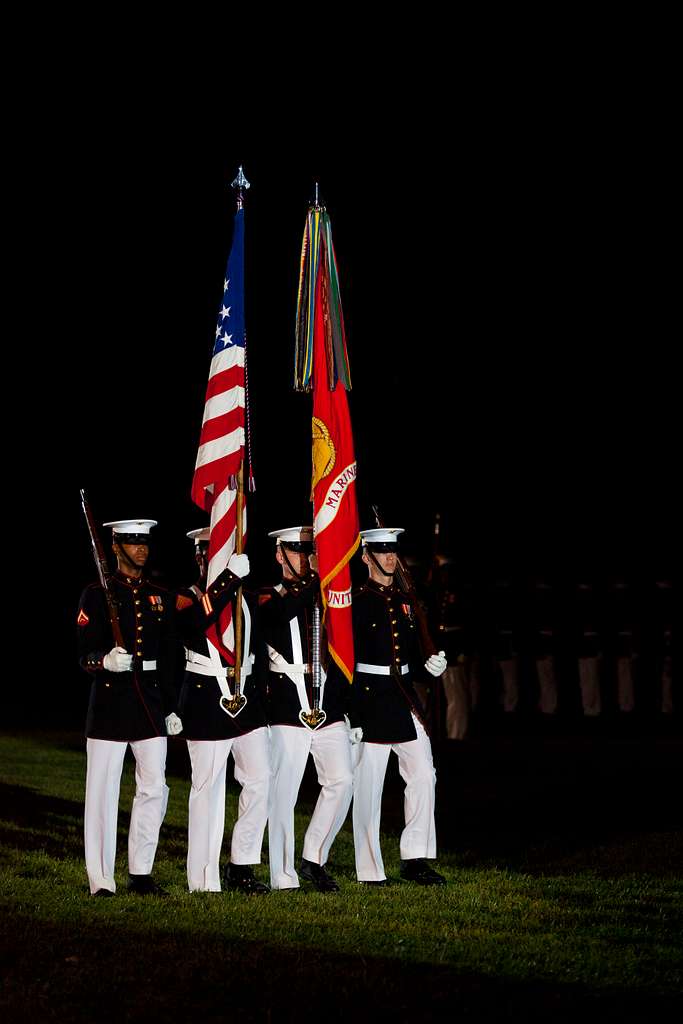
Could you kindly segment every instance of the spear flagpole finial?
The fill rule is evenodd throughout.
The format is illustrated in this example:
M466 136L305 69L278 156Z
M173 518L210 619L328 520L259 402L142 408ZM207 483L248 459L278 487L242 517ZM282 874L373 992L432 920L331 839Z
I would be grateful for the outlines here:
M242 165L240 165L236 178L232 181L231 186L237 189L237 208L242 210L244 202L244 191L250 188L250 184L244 175Z

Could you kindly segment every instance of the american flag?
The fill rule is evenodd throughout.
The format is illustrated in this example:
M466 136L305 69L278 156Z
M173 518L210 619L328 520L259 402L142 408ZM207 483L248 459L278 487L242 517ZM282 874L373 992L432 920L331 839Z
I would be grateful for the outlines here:
M244 211L241 207L236 212L232 247L228 260L222 303L218 315L215 340L207 387L202 427L191 493L193 502L210 514L208 585L212 584L226 566L236 546L237 490L236 478L245 454L245 328L244 301ZM221 614L218 626L208 631L207 638L217 647L230 663L234 663L234 637L231 602ZM246 534L246 507L243 516L243 529Z

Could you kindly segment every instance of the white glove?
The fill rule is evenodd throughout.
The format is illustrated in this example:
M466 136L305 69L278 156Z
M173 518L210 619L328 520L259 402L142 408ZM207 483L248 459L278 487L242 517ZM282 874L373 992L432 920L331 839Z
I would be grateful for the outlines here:
M183 730L182 720L174 713L170 713L165 720L167 734L172 736L177 735Z
M427 660L424 667L432 676L437 677L441 676L445 671L447 667L447 661L444 650L432 655Z
M230 558L227 565L228 570L238 577L242 578L248 575L250 570L249 557L245 554L233 554Z
M356 727L352 728L348 716L344 714L344 719L349 737L350 743L354 745L362 741L363 731L361 727Z
M108 671L116 673L119 672L131 671L133 656L127 653L124 647L115 646L112 650L105 655L103 659L103 667Z

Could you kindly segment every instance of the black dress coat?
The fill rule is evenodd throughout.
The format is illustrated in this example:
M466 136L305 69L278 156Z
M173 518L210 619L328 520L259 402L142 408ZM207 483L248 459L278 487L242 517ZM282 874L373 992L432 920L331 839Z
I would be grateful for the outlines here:
M302 581L284 581L276 587L265 590L260 597L264 634L267 644L280 654L289 665L294 663L290 622L296 618L299 628L304 662L310 665L313 607L319 588L319 576L310 572ZM286 673L269 671L267 684L268 692L268 721L274 725L288 725L305 728L299 717L301 706L296 685ZM350 698L350 685L336 664L330 659L325 667L326 677L321 706L327 717L321 729L343 720ZM312 707L312 675L308 671L304 677L309 703ZM323 635L322 648L326 647Z
M413 685L413 680L430 682L430 676L426 680L418 645L416 625L409 597L396 586L385 586L369 581L352 596L355 663L392 667L391 674L379 675L355 670L353 683L350 719L353 727L360 726L363 730L363 742L400 743L417 739L412 713L425 725L425 713ZM407 664L410 670L404 675L397 669Z
M251 621L248 653L255 655L252 670L243 683L242 692L247 700L242 710L233 718L220 707L222 694L216 677L185 670L179 701L184 737L191 740L215 740L235 738L266 725L265 698L265 687L267 671L267 656L262 630L257 596L243 589L243 603L247 605ZM211 609L208 613L193 590L181 591L177 603L182 606L177 615L178 634L185 648L207 657L209 656L209 643L205 632L215 622L228 600L232 602L232 613L234 622L236 590L240 580L227 570L208 589ZM234 693L234 678L227 677L229 690ZM227 665L226 659L221 655L221 665Z
M104 669L103 660L114 644L105 593L99 583L88 586L81 595L78 614L78 644L80 664L92 677L86 724L86 737L128 742L166 735L165 717L176 710L176 689L174 683L174 637L175 595L143 577L135 579L117 571L111 578L111 589L118 606L118 613L126 650L134 655L132 671L114 673ZM156 669L143 671L142 661L157 661Z

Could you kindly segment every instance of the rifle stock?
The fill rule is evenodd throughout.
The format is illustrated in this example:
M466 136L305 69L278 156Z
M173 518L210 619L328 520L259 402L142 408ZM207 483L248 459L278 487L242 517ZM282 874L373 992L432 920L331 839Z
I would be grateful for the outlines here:
M94 557L99 579L105 596L115 645L125 649L125 645L119 619L117 603L112 593L109 581L111 576L111 571L108 565L103 547L97 531L90 507L83 488L80 493L83 510L90 536Z

